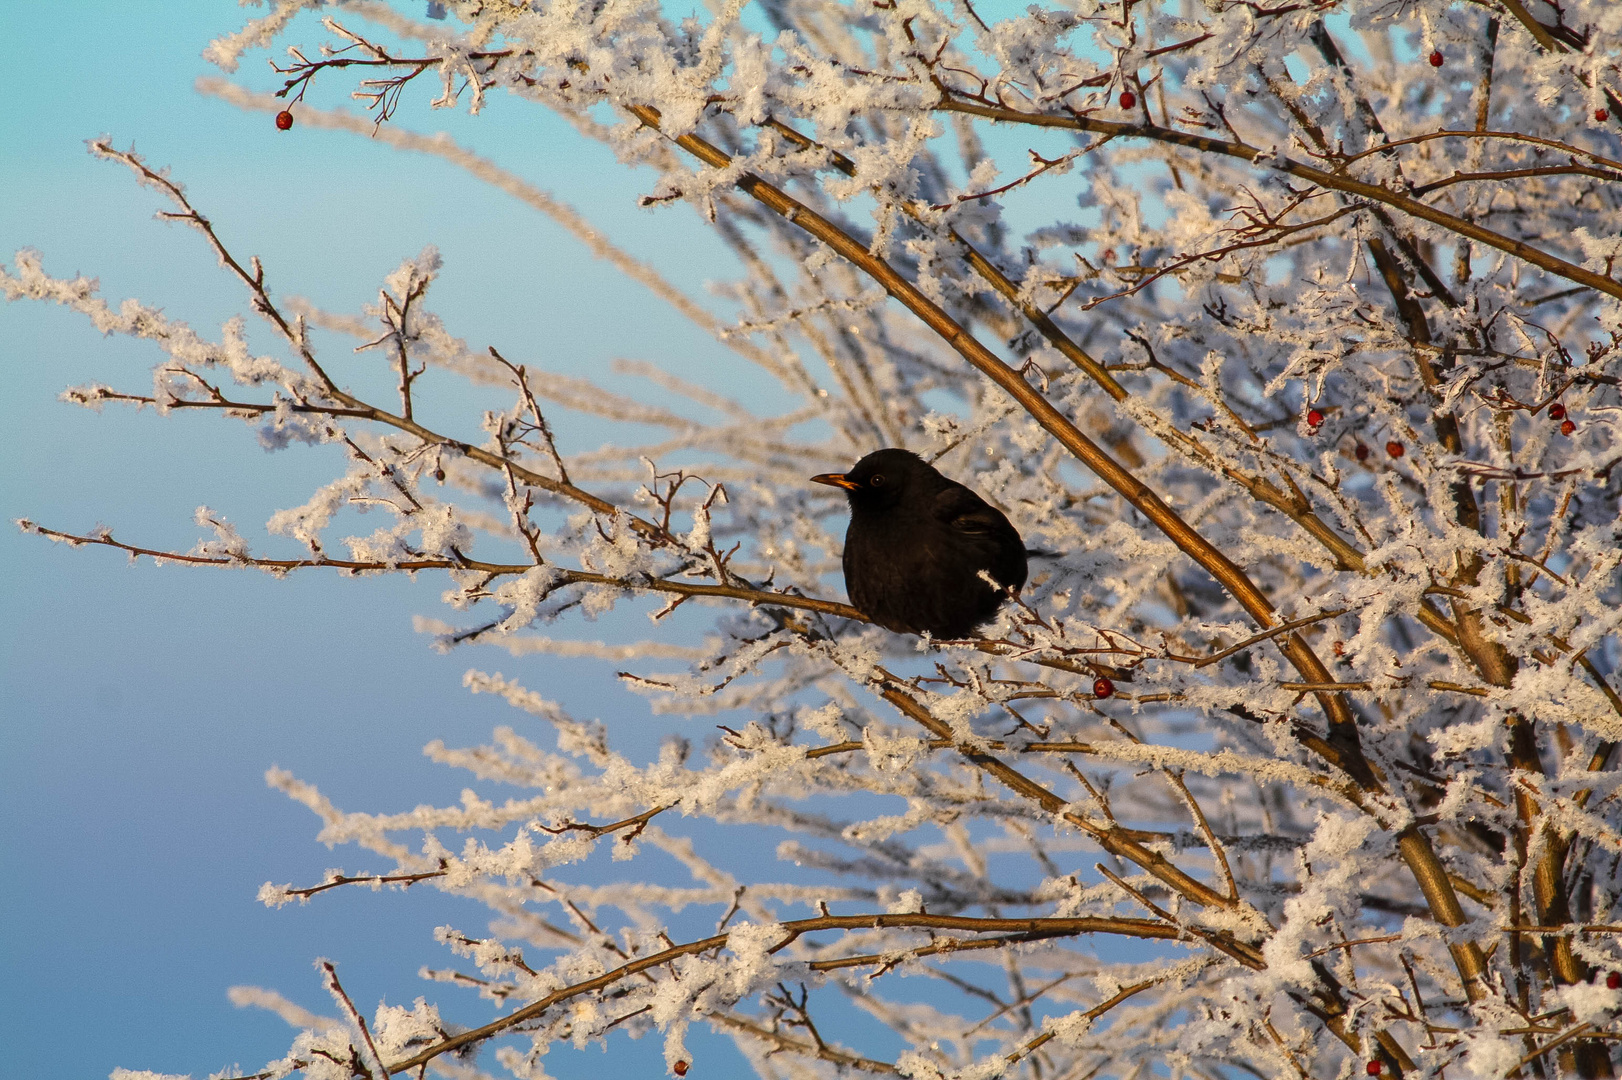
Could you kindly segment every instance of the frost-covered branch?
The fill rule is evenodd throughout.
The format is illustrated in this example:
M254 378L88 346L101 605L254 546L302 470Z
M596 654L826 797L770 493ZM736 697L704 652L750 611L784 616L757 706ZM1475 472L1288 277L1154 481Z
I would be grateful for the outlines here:
M281 355L253 355L240 319L211 339L138 300L111 307L88 279L53 279L33 252L0 274L8 298L48 300L161 351L150 392L86 386L67 400L239 419L268 447L331 446L339 475L266 526L299 547L279 553L205 507L191 552L130 545L106 530L25 528L50 538L195 566L446 573L458 622L421 621L441 649L499 644L524 666L603 659L670 734L658 751L629 755L618 706L582 720L510 676L469 671L465 685L522 711L488 746L427 751L476 779L460 802L390 814L350 813L287 772L268 779L319 818L321 841L360 847L383 865L261 891L273 906L345 887L447 892L493 912L488 935L441 926L438 943L471 963L424 975L501 1010L457 1028L425 1002L334 1022L289 1015L301 1033L264 1075L329 1078L489 1060L516 1077L541 1077L544 1054L658 1032L672 1075L702 1068L684 1037L694 1023L729 1037L759 1076L856 1070L933 1078L1171 1075L1608 1076L1621 1030L1622 495L1621 24L1607 3L1040 4L1015 12L925 0L729 2L684 19L647 0L586 4L456 1L426 24L372 2L345 2L319 57L299 40L261 91L244 75L203 88L245 109L276 111L287 139L316 126L439 157L545 215L726 350L709 368L632 358L589 380L456 336L431 309L438 254L406 259L358 314L271 296L258 262L236 258L175 182L102 139L93 147L163 193L275 330ZM838 599L844 500L806 480L886 444L909 447L998 506L1031 548L1029 583L974 639L949 643L888 633ZM441 108L499 93L554 113L648 177L639 231L686 207L711 226L736 269L703 300L608 240L559 199L442 137L399 129L429 73ZM209 52L222 69L292 30L306 0L288 0ZM643 642L583 638L581 624L641 595L663 601ZM429 398L457 377L505 396L484 416L425 426ZM354 364L399 395L388 408L351 391ZM792 871L777 881L758 856L766 836ZM768 372L767 391L731 379L731 362ZM322 106L330 92L364 102L364 118ZM362 513L385 519L370 535L334 531ZM312 328L359 346L317 353Z

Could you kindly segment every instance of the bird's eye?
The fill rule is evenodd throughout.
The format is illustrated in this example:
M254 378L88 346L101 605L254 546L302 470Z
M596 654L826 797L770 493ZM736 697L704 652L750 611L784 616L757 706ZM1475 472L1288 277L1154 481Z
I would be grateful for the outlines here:
M881 474L875 474L869 481L869 486L874 487L881 487L885 482L885 477Z

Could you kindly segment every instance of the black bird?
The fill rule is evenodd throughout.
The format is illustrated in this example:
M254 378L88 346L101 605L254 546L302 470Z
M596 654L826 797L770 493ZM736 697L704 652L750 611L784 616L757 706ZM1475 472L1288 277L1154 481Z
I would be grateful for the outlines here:
M952 639L968 637L973 629L991 618L1011 591L1017 592L1027 577L1026 549L1018 532L1002 513L968 488L945 477L918 456L904 449L888 448L866 455L848 473L815 475L811 481L845 488L852 512L842 559L849 601L873 621L893 631ZM985 570L1003 589L994 588L979 575Z

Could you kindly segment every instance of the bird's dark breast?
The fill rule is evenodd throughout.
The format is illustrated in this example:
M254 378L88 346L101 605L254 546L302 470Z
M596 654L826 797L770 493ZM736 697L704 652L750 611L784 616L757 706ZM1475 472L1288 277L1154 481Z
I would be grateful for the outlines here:
M896 632L920 634L927 632L938 638L963 638L993 616L1007 595L978 576L983 569L1003 585L1017 589L1024 584L1026 569L1023 546L1011 546L1003 536L966 534L934 519L888 515L880 520L863 520L864 515L853 515L842 559L850 602L879 625Z

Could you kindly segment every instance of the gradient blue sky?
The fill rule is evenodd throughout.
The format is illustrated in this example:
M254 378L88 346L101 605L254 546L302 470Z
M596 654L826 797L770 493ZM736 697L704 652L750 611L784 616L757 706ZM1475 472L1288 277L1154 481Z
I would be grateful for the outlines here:
M430 738L470 746L521 715L459 687L469 665L521 675L548 695L619 725L647 750L659 735L638 698L602 690L613 665L433 653L410 626L413 612L441 616L439 579L350 581L323 574L279 582L260 574L133 566L110 550L73 550L7 528L0 531L0 967L0 1078L104 1078L115 1065L203 1076L237 1062L249 1070L284 1052L292 1032L275 1016L229 1005L227 986L258 983L328 1013L311 960L330 956L362 1008L427 992L455 1019L482 1023L490 1005L416 980L418 965L450 962L430 937L439 922L485 933L485 915L438 893L328 895L321 903L269 912L253 900L262 881L312 883L329 866L372 870L374 859L313 844L317 820L264 785L267 766L287 767L350 809L405 810L421 801L454 802L465 778L420 756ZM119 166L90 158L83 142L103 133L171 170L237 253L262 256L273 288L346 312L374 300L381 277L432 241L447 262L431 304L469 343L556 370L585 373L619 355L689 365L725 363L722 350L585 252L551 221L447 165L332 132L275 130L267 114L243 112L193 91L208 41L264 11L223 0L146 2L0 3L0 40L10 41L7 103L0 120L0 259L33 246L54 275L97 275L110 303L135 295L210 335L247 304L193 231L152 219L163 203ZM76 531L104 522L129 541L188 549L197 537L192 510L206 502L260 539L264 518L343 470L331 447L264 454L244 427L213 417L77 409L56 400L64 386L98 380L139 391L160 354L148 344L100 337L69 310L18 302L0 306L0 514ZM542 112L496 98L481 118L425 108L434 86L409 95L399 121L421 131L440 127L539 186L556 191L634 252L678 275L690 290L726 270L719 244L685 209L639 211L634 197L649 184ZM450 425L475 438L482 400L443 377L427 390ZM616 1048L615 1064L659 1073L657 1040ZM560 1078L602 1068L593 1052L548 1060ZM245 59L241 82L274 90L263 50ZM605 433L564 422L566 445L596 446ZM327 37L308 16L288 39L313 45Z

